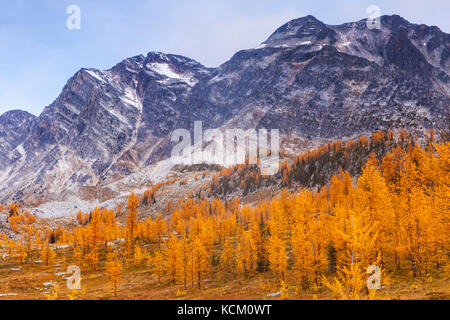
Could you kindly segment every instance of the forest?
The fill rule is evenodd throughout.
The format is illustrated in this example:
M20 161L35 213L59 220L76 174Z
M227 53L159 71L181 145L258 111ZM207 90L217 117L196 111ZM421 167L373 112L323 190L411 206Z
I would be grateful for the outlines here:
M146 217L140 216L140 209L158 200L158 190L164 183L158 184L141 194L131 191L125 203L113 209L97 208L89 212L78 212L74 218L63 224L53 224L47 220L36 218L24 203L11 203L0 208L8 220L0 231L0 293L16 290L20 298L59 299L89 299L100 296L106 299L151 299L244 298L267 299L335 299L348 300L371 299L450 299L450 262L449 258L450 212L450 142L434 142L431 136L421 145L403 132L395 139L393 133L380 133L356 141L336 142L285 161L277 177L259 176L257 166L242 165L217 171L203 194L171 201L164 212ZM67 290L64 281L51 281L45 290L33 290L24 285L38 279L58 278L54 274L72 265L79 266L81 273L81 289ZM277 185L279 193L252 205L244 205L235 191L239 189L248 193L260 188ZM377 269L380 286L369 289L367 282ZM420 296L412 294L419 286L423 289Z

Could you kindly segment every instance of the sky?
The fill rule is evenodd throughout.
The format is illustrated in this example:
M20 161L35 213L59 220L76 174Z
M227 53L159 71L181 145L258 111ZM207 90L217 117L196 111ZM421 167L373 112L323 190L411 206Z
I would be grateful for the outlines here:
M68 79L81 68L108 69L126 58L151 51L179 54L192 58L209 67L214 67L226 62L236 51L255 47L268 38L277 28L290 20L310 14L327 24L339 24L363 19L369 16L366 11L370 5L377 5L381 10L381 14L399 14L411 22L437 26L445 32L450 33L450 1L446 0L343 0L335 1L307 0L164 0L134 0L130 1L116 0L15 0L2 3L0 14L0 114L10 109L22 109L37 115L56 99ZM80 8L80 29L68 29L67 22L73 15L66 11L71 4Z

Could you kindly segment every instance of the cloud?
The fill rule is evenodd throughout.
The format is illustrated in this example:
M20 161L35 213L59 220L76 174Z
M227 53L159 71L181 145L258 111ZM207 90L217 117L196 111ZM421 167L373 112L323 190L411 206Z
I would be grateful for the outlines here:
M165 51L181 54L195 59L204 64L211 67L219 65L226 61L235 53L240 50L255 47L268 38L278 27L291 20L306 15L294 10L287 10L279 13L252 17L239 16L231 19L221 19L213 22L196 20L191 17L184 17L180 18L179 23L176 27L175 36L172 41L165 46Z
M435 0L431 1L413 0L398 0L393 2L391 8L392 13L399 14L412 23L421 24L426 24L431 26L436 25L444 32L449 33L450 31L450 18L449 20L450 2L447 0Z
M15 109L24 109L38 116L44 106L48 105L57 97L65 83L71 75L72 70L66 70L64 61L68 53L63 50L46 48L46 46L40 46L36 46L26 55L21 56L21 60L17 60L5 59L9 63L4 66L4 71L0 75L0 114L8 110Z

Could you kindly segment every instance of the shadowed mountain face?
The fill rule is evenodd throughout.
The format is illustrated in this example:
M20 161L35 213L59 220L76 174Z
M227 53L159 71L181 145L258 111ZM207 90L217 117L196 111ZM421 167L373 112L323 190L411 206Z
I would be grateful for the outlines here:
M194 60L181 56L153 52L124 60L109 70L81 69L69 80L58 98L37 117L22 111L11 111L0 116L0 199L9 200L33 197L77 193L78 187L105 184L149 166L168 157L173 144L169 135L176 128L192 129L194 121L203 121L204 128L256 128L279 129L285 141L300 141L304 144L356 136L378 130L406 128L419 133L428 128L438 128L448 123L450 95L450 36L435 27L412 24L398 16L382 16L380 30L368 30L365 20L334 26L327 25L310 16L287 22L257 48L240 51L218 68L206 68Z

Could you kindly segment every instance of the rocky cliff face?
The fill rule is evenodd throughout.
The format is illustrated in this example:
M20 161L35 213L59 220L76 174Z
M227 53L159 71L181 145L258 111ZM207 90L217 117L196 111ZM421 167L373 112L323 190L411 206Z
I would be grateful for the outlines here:
M0 170L2 170L19 160L20 160L25 151L21 143L25 140L29 133L30 128L36 119L35 116L27 112L19 110L14 110L5 113L0 116Z
M406 128L416 131L444 126L449 121L450 83L450 36L435 27L412 24L398 16L382 16L382 30L368 30L364 20L337 26L326 25L310 15L287 23L274 32L266 41L256 48L238 52L228 61L217 68L207 68L192 59L180 56L153 52L124 60L109 70L81 69L69 80L58 98L37 117L22 111L11 111L0 116L0 199L7 200L43 196L61 196L77 192L79 187L106 184L150 166L168 157L173 144L169 136L175 128L192 129L194 121L203 121L204 128L221 128L230 127L279 129L286 140L306 143L356 136L376 130Z

